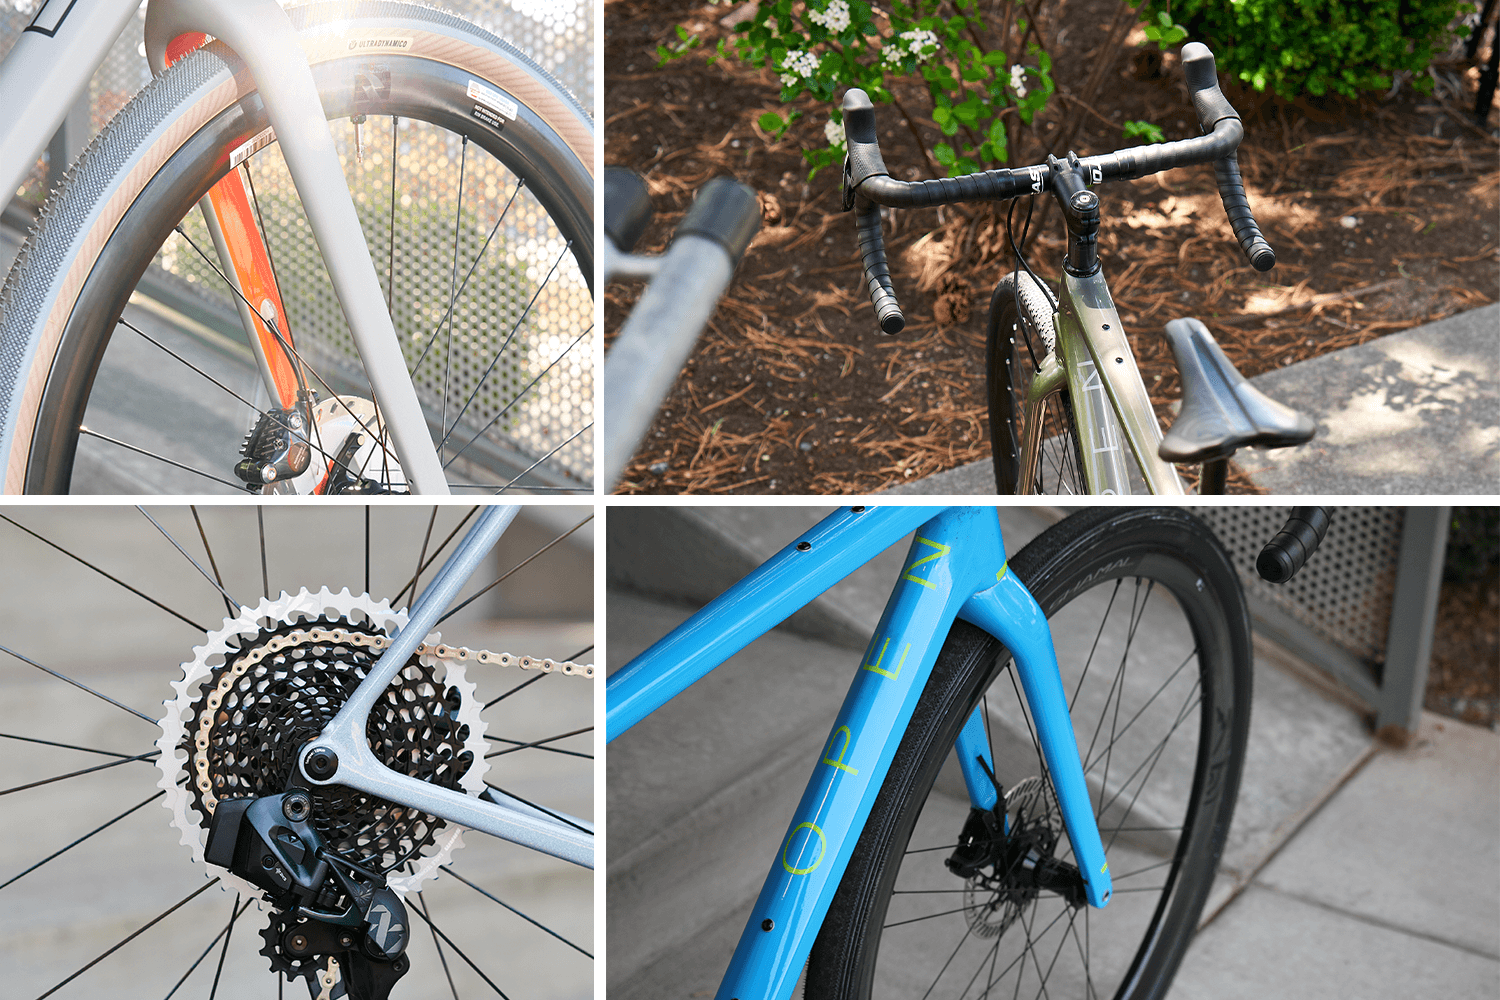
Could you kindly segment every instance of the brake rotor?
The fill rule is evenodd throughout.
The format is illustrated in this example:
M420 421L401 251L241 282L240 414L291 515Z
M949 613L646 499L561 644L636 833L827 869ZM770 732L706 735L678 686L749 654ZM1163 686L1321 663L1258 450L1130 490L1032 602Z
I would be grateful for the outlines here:
M158 765L167 808L184 844L203 867L209 820L221 800L279 794L295 772L298 751L316 737L363 680L408 616L382 600L325 589L266 599L232 619L194 650L160 725ZM484 728L479 702L459 660L428 653L412 656L370 710L366 731L374 755L396 772L474 795L484 791ZM462 844L462 830L430 815L336 785L312 787L314 826L334 851L386 874L388 884L401 894L419 887ZM211 872L253 898L260 892L237 877L216 868ZM437 632L427 636L424 650L443 650Z
M1005 794L1005 807L1008 823L1007 839L1018 846L1018 851L1032 846L1043 857L1051 857L1062 834L1063 826L1060 811L1041 777L1033 776L1020 781ZM973 933L982 938L998 938L1018 919L1021 913L1039 894L1037 888L1019 885L1002 872L992 876L981 874L965 880L964 912Z

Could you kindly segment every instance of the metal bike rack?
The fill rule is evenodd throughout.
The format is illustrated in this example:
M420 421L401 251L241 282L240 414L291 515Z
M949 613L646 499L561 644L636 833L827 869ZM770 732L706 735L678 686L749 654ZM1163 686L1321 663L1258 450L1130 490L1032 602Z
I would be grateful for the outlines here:
M1374 729L1396 726L1409 733L1416 729L1423 701L1451 510L1447 505L1422 507L1337 507L1326 541L1295 580L1281 588L1264 582L1255 574L1254 559L1264 541L1282 525L1289 507L1194 507L1193 512L1211 526L1233 555L1245 589L1257 631L1287 650L1329 672L1375 710Z

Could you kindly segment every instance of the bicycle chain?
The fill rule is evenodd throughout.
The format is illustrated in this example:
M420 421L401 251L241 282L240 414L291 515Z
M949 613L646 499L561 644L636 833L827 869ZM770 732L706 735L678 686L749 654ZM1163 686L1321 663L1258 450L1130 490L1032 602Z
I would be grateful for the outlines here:
M360 646L379 651L389 647L394 638L384 635L373 635L341 628L315 628L285 633L274 637L260 647L237 659L229 670L222 674L216 687L206 698L206 711L200 714L194 742L194 766L196 781L206 807L212 812L218 802L212 791L208 754L211 742L210 733L224 698L243 675L267 656L310 642L330 642L347 646ZM506 652L497 653L440 643L424 643L418 645L414 656L429 655L439 659L495 665L589 678L594 676L594 666Z

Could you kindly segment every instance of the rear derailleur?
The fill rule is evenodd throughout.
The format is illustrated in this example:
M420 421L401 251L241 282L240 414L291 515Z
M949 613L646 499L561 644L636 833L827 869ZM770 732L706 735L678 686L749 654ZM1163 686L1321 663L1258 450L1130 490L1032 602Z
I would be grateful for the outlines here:
M306 790L296 788L279 795L221 801L213 813L204 858L263 890L274 907L269 926L261 932L273 970L291 978L306 977L312 1000L384 1000L410 964L404 953L410 938L406 909L381 873L347 859L330 849L312 825L312 799Z

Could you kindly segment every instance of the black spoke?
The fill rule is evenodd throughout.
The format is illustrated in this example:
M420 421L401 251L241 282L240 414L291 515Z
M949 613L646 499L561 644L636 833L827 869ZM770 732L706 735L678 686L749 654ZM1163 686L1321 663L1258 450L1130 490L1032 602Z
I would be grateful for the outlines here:
M8 647L0 644L0 652L4 652L38 669L70 684L155 726L158 721L139 711L123 704L96 690L57 671L47 667Z
M461 296L503 221L512 203L525 185L525 178L520 178L490 232L471 265L463 280L458 286L457 294ZM428 337L425 346L410 370L414 372L420 367L443 325L449 321L449 313L445 313L434 327ZM454 307L450 302L449 311Z
M66 556L99 574L185 623L200 632L208 632L205 628L159 601L153 598L104 570L47 539L3 514L0 514L1 519Z
M963 946L969 939L973 932L973 926L968 925L964 934L939 970L931 983L922 996L922 1000L926 1000L931 994ZM960 996L965 995L960 992Z
M0 738L4 738L90 753L118 758L132 758L133 755L117 752L97 749L13 734L0 733Z
M165 795L165 791L158 792L114 817L70 843L15 875L0 885L1 890L28 874L43 866L79 844L90 838L139 809Z
M288 353L294 361L299 373L299 383L303 380L301 374L304 370L308 373L328 392L331 399L338 403L358 426L388 455L380 435L376 434L348 405L342 398L329 384L297 351L286 339L282 334L277 323L268 323L268 327L276 336L284 351ZM209 258L185 232L179 225L175 230L192 248L215 272L232 292L254 312L258 312L255 308L233 283L229 281L217 264ZM357 475L346 466L340 466L353 475ZM238 489L243 489L243 484L232 484ZM319 451L323 451L321 442L316 446ZM314 420L313 428L316 433L318 425ZM125 445L135 450L133 446ZM395 456L390 456L393 461Z
M263 595L269 599L271 595L269 584L266 540L263 514L264 506L256 505L256 510L259 546L259 551L263 582Z
M443 425L446 429L444 435L439 444L439 449L446 445L453 432L505 352L528 315L537 299L549 284L557 268L570 250L573 243L568 241L550 269L545 279L533 295L498 349L494 352L494 356L451 425L446 423L446 408ZM450 340L451 338L451 319L450 321Z
M484 755L487 759L515 752L519 750L532 748L547 749L554 752L593 759L591 754L585 754L580 752L563 750L546 745L563 739L593 731L594 727L589 726L540 740L524 743L496 737L489 737L492 741L513 744L509 748Z
M435 948L450 988L451 994L454 1000L458 1000L458 995L449 965L440 940L437 934L435 926L429 924L429 928L432 934ZM425 895L419 890L416 895L424 911L430 909L425 899ZM412 866L408 863L408 871L412 870Z
M553 810L547 808L513 793L496 785L486 782L487 790L481 797L497 804L504 804L495 798L495 793L514 799L565 824L592 836L594 831Z
M121 318L117 322L129 329L148 342L207 380L260 416L267 416L269 412L259 406L170 348ZM331 464L338 464L340 468L348 468L323 449L322 442L294 432L294 436L300 441L307 444L311 450ZM233 486L241 492L247 487L244 482L230 482L226 480L217 480ZM141 453L177 465L170 460L148 452ZM104 438L133 450L140 450L109 438ZM177 466L203 475L207 474L189 467ZM99 437L105 437L82 427L81 430ZM317 427L314 423L313 432L316 437Z
M480 508L476 505L472 507L452 530L428 560L419 566L418 570L392 599L392 605L399 603L408 592L416 594L415 586L421 574L439 558L448 545Z
M251 904L254 900L245 901L231 917L224 929L220 930L199 956L189 967L179 979L170 992L165 996L163 1000L171 1000L189 976L197 968L213 949L220 939L224 937L237 919ZM278 988L280 979L278 975Z
M567 538L587 524L594 518L592 513L571 528L545 545L462 602L454 606L438 619L437 624L441 623L505 580Z
M210 994L209 1000L214 1000L221 977L224 963L232 935L232 929L239 915L240 896L237 892L231 911L231 917L223 936L223 946L221 950Z
M580 436L593 426L591 421L535 461L519 474L495 491L496 496L513 487L529 473ZM524 486L521 489L530 489L534 487Z
M425 566L427 548L431 538L432 531L434 526L438 508L434 505L431 512L417 562L417 568L408 586L414 586Z
M462 959L504 1000L511 999L460 949L454 943L428 916L419 905L413 905L412 910L417 913L450 948Z
M460 232L462 228L462 194L465 177L466 159L468 137L466 133L462 138L460 172L455 217L455 233L453 243L451 276L450 283L450 298L447 310L448 322L448 334L445 351L444 376L442 397L443 401L442 417L439 426L447 427L447 403L449 391L452 355L453 313L455 308L457 291L458 246ZM446 441L446 435L438 447L439 452Z
M200 517L196 505L190 505L191 514L196 525L217 584L222 593L224 589L222 575L217 566ZM231 617L238 614L238 610L226 597L226 607Z
M594 959L592 953L572 942L462 876L447 866L442 866L443 871L453 876L461 882L530 923L541 930L589 958Z
M239 482L233 482L142 448L93 430L81 424L77 430L80 434L96 438L130 451L232 488L237 492L243 492L244 484Z
M499 696L482 706L482 710L487 709L500 701L505 699L547 676L547 674L539 673Z
M143 506L137 505L136 508L183 557L188 560L204 579L208 582L235 607L242 607L241 603L232 597L223 586L205 571L202 567L172 536L168 531L147 512Z
M144 754L120 759L101 764L1 790L0 796L6 795L87 774L108 769L132 762L153 759L159 755L160 751L154 751Z
M593 330L591 324L555 359L514 396L511 401L495 415L443 464L445 468L458 458L508 412L534 386L554 367L586 336ZM507 486L512 485L528 472L592 425L591 420L590 423L570 437L511 481Z
M36 1000L44 1000L118 950L193 899L220 881L219 877L214 877L141 927L57 984L45 993L40 995Z

